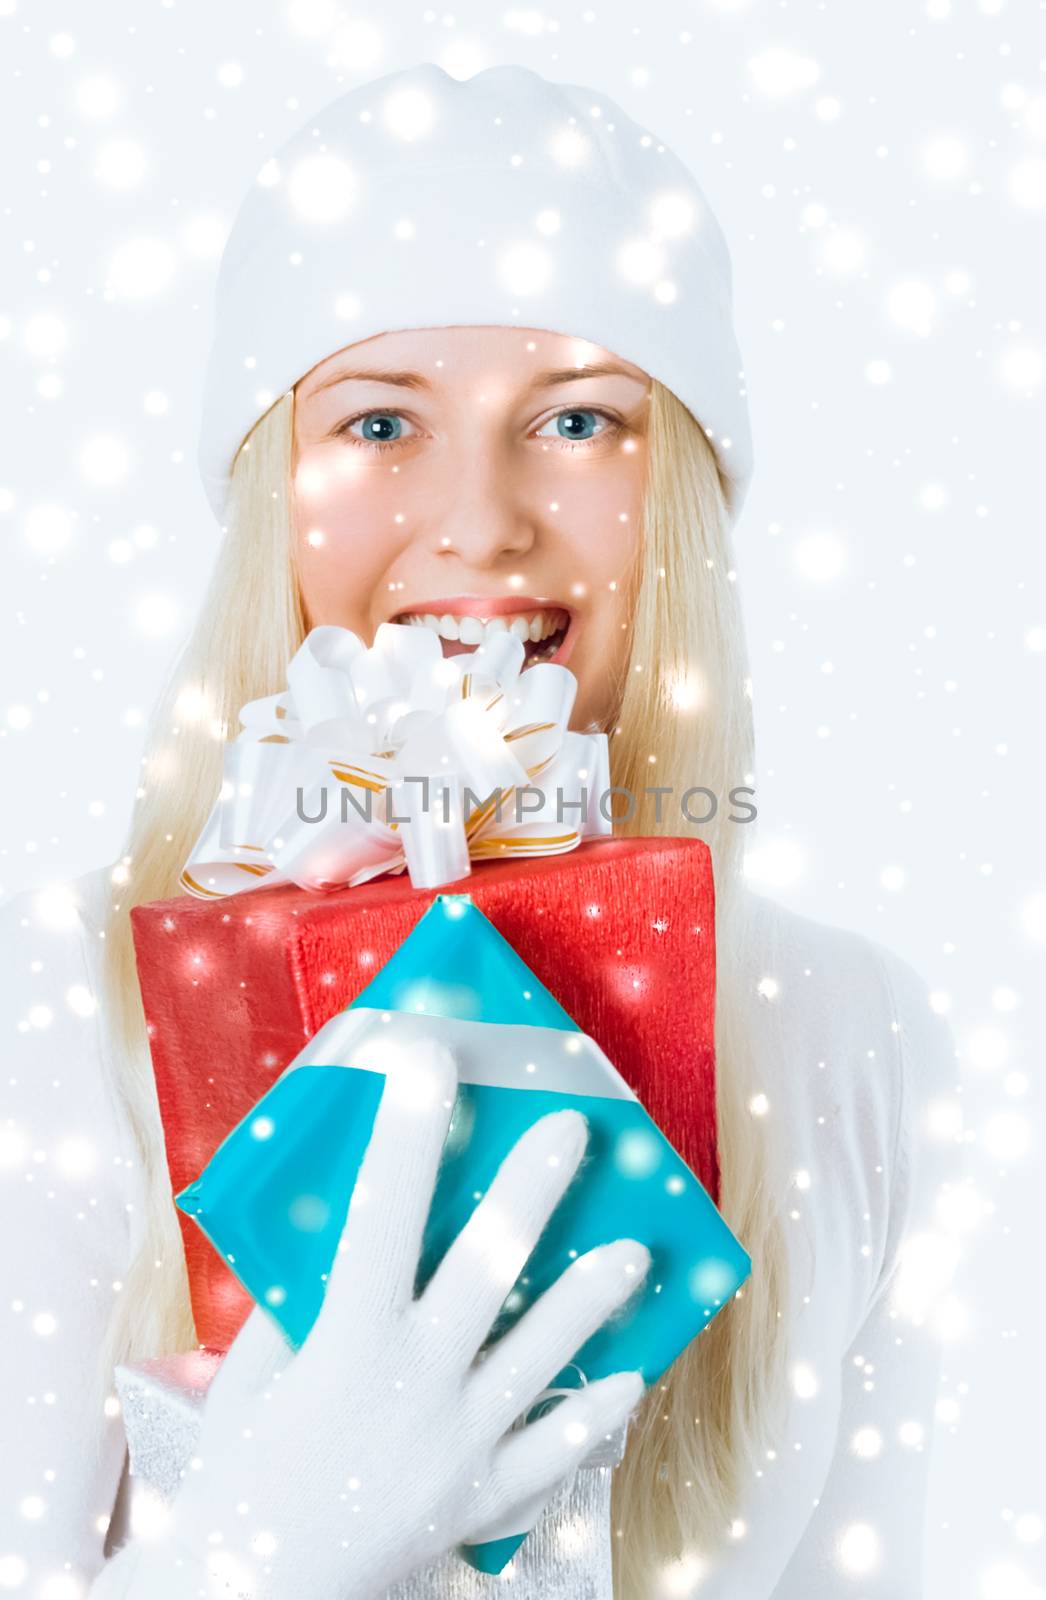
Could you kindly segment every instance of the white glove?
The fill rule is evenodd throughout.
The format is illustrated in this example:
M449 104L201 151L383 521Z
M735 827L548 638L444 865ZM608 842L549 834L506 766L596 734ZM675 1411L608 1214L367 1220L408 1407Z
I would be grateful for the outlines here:
M444 1045L428 1040L381 1062L387 1079L321 1310L296 1356L267 1312L255 1307L226 1355L207 1396L197 1454L160 1537L136 1540L112 1561L91 1590L92 1599L127 1594L155 1600L194 1600L197 1595L256 1600L367 1600L459 1542L477 1543L532 1527L545 1504L596 1443L622 1426L644 1390L640 1373L621 1373L590 1383L533 1423L513 1428L553 1377L641 1282L651 1259L645 1246L630 1239L603 1246L575 1260L504 1336L481 1353L491 1326L579 1165L587 1140L587 1123L576 1110L547 1114L520 1137L419 1299L413 1295L420 1249L457 1085L455 1061Z

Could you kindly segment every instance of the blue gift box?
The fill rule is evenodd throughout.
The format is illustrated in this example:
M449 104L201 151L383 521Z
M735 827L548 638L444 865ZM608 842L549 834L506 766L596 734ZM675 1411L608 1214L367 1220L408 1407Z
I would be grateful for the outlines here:
M511 1325L580 1253L621 1237L640 1238L654 1258L644 1285L625 1308L588 1340L549 1386L566 1389L620 1370L639 1370L651 1385L747 1279L752 1263L701 1183L668 1142L594 1040L583 1033L467 894L440 894L349 1010L331 1019L222 1143L196 1181L175 1197L180 1209L192 1216L257 1303L267 1308L293 1347L300 1348L317 1316L384 1085L384 1074L353 1064L353 1053L378 1033L408 1047L413 1037L441 1037L458 1060L459 1087L426 1229L416 1284L421 1291L522 1132L546 1112L572 1106L584 1113L590 1128L584 1161L498 1316L492 1338ZM526 1536L526 1530L481 1545L460 1547L463 1557L480 1572L499 1573Z

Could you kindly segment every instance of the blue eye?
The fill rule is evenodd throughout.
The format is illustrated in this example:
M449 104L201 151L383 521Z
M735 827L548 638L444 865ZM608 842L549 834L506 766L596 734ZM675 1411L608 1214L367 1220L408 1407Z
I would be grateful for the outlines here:
M536 438L556 438L573 443L584 443L613 434L620 426L616 418L600 409L575 407L565 409L549 419L538 431ZM554 423L556 428L556 434L552 435L545 432Z
M594 436L597 413L590 411L576 410L559 414L556 419L557 430L562 437L574 440L588 438Z
M392 447L401 442L410 442L413 435L403 433L403 417L396 413L373 410L355 414L337 426L333 431L334 436L343 438L355 447L379 450ZM362 433L355 432L357 425L362 425Z
M362 437L370 442L379 443L390 442L402 436L402 421L397 414L374 412L365 414L359 419L362 423Z

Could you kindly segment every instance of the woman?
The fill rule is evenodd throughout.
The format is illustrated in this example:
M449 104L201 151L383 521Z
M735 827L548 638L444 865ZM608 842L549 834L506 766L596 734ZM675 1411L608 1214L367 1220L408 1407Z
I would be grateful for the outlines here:
M732 326L729 254L693 175L604 96L501 66L461 83L426 64L343 95L266 164L242 207L223 259L201 437L203 481L227 532L202 617L155 723L126 856L45 909L70 926L42 932L26 899L5 908L25 1062L5 1092L5 1110L60 1175L48 1189L29 1163L25 1226L5 1246L16 1307L2 1379L31 1454L4 1459L0 1551L35 1579L64 1565L86 1581L96 1575L124 1452L120 1429L74 1381L99 1355L106 1386L115 1363L196 1344L133 968L128 908L171 895L220 784L221 748L246 700L283 688L287 663L311 625L334 621L370 639L381 621L438 627L445 651L472 647L484 625L525 627L531 659L550 649L579 680L573 726L608 731L613 782L638 798L621 834L692 833L674 798L699 783L721 801L700 831L714 852L719 962L716 1029L720 1210L753 1258L752 1278L639 1406L614 1483L615 1594L622 1600L659 1595L827 1597L858 1575L863 1593L918 1594L925 1476L938 1360L906 1262L935 1263L931 1211L943 1163L919 1116L923 1102L951 1085L953 1044L915 972L878 943L788 912L743 886L744 828L727 815L729 790L753 780L751 701L730 544L752 465L743 377ZM78 1164L58 1135L90 1127L99 1163L88 1206L63 1170ZM384 1529L389 1575L411 1560ZM117 1559L96 1592L121 1593Z

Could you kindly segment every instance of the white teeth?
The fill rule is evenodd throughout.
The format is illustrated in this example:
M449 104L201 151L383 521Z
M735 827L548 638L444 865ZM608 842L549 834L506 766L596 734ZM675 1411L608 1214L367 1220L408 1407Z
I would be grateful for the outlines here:
M489 619L477 616L455 616L451 614L417 613L401 613L399 619L402 623L429 628L442 638L463 643L469 646L477 646L493 635L508 632L523 642L537 644L564 628L569 615L557 607L550 610L512 616L498 615ZM537 652L531 654L531 661L537 659Z

